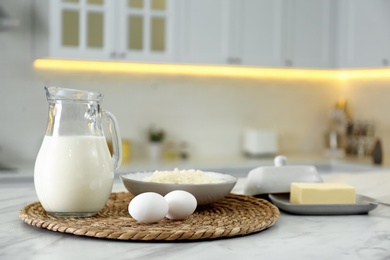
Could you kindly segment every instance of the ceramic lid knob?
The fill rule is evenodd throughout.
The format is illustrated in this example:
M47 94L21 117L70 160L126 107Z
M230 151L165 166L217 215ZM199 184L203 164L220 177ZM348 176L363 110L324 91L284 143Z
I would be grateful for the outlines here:
M279 166L283 166L287 164L287 157L280 155L278 157L277 155L274 159L274 165L278 167Z

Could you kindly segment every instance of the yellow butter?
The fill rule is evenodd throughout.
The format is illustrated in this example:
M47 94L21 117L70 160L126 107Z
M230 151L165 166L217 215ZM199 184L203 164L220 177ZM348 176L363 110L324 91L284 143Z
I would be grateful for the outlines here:
M297 204L355 204L356 202L355 188L350 185L338 183L291 183L290 198L290 203Z

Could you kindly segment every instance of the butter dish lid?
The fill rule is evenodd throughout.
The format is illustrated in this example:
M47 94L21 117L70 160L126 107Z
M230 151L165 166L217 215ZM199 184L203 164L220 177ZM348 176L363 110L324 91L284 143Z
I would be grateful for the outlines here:
M265 166L256 168L250 171L248 174L244 189L244 195L255 195L279 193L290 193L290 186L292 182L306 182L310 183L317 182L324 182L314 166L308 165L286 165L287 161L287 158L283 156L277 156L274 161L275 166Z

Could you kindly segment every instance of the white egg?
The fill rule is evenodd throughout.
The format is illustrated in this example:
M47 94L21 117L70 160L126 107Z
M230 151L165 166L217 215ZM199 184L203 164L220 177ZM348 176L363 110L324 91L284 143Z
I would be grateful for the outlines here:
M159 194L152 192L147 192L138 195L131 200L128 207L129 214L136 220L143 223L152 223L157 222L164 218L168 211L168 204L164 197Z
M186 191L180 190L176 190L171 192L170 192L164 196L164 197L168 203L169 207L169 211L166 215L167 218L172 219L177 219L175 220L183 219L191 215L195 210L197 206L197 201L195 197L190 193Z

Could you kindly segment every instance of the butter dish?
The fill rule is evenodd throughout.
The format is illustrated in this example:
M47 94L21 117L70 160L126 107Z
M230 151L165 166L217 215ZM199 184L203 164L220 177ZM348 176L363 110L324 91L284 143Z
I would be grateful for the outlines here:
M286 159L282 156L277 156L275 159L275 166L265 166L256 168L250 171L248 174L244 189L244 195L256 195L280 193L290 193L290 186L292 182L324 182L314 166L306 165L286 165Z

